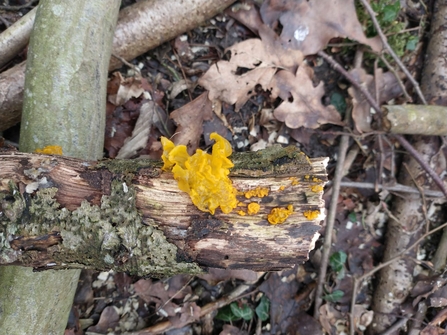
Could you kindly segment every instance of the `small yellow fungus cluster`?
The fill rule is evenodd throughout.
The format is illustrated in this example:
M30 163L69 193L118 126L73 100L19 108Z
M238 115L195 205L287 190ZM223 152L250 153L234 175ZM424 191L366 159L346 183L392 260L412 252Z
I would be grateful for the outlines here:
M257 197L261 198L267 196L269 193L269 188L257 187L256 188L248 191L244 193L245 197L248 199L250 199L252 197Z
M293 213L293 207L291 204L286 207L288 208L273 208L270 213L267 217L269 223L272 224L276 224L283 223L289 216L289 215Z
M253 202L248 205L248 207L247 214L252 215L256 214L258 213L260 209L260 205L257 203Z
M319 185L314 185L310 187L312 192L318 193L322 191L323 191L323 186Z
M319 216L320 212L319 210L313 210L315 211L309 210L305 211L303 212L305 213L303 213L305 217L309 220L313 220L317 218Z
M57 145L48 145L50 146L46 146L42 149L36 149L35 152L37 153L51 155L63 155L62 147Z
M216 209L220 207L223 213L230 213L237 205L236 196L237 192L228 176L230 170L234 165L228 157L231 155L232 151L231 145L227 140L216 133L211 133L210 138L216 141L212 148L212 153L210 154L198 149L194 155L190 156L185 145L181 145L175 146L173 142L163 136L161 140L164 152L162 158L164 163L163 170L173 172L174 177L178 182L179 189L189 194L194 205L202 211L214 214Z
M292 177L288 179L292 180L291 181L291 185L294 186L299 185L299 181L298 181L297 177Z

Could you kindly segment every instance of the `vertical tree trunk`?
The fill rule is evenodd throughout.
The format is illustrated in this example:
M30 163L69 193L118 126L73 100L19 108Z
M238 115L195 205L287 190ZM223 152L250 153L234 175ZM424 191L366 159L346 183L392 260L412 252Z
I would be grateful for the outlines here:
M30 152L48 145L60 145L65 155L80 158L94 160L102 157L104 131L107 71L110 58L112 39L120 4L120 0L77 0L76 3L62 0L42 0L37 13L34 29L31 37L24 96L24 105L21 128L20 150ZM34 274L30 269L14 267L0 268L0 334L63 334L79 276L79 270L49 271Z

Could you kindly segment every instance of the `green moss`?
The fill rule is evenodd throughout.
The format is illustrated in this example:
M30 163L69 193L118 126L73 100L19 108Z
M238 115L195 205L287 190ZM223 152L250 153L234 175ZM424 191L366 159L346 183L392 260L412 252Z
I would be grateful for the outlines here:
M141 276L154 275L168 276L179 273L198 273L202 271L195 263L177 262L177 247L167 241L162 231L150 226L144 225L142 219L135 206L135 189L128 184L126 188L121 181L113 181L110 196L102 196L100 207L90 205L87 201L83 201L80 207L73 211L62 208L55 199L57 188L50 188L38 190L29 200L29 205L25 206L26 202L17 190L12 198L4 195L2 201L2 208L9 213L0 218L0 240L2 248L1 253L12 252L6 239L12 234L16 236L40 236L53 231L59 231L63 239L62 245L52 246L49 250L56 262L69 264L76 267L89 267L101 270L113 269L117 271L124 271Z

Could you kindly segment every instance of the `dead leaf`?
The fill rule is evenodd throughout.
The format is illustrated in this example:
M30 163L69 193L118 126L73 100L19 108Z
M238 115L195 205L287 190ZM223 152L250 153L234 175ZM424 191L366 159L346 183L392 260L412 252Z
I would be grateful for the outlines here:
M260 11L263 22L271 27L277 25L279 20L283 28L280 36L283 47L293 49L301 50L304 55L308 55L315 54L325 48L330 39L337 37L347 37L370 46L375 52L380 52L382 48L382 43L378 37L369 39L364 35L362 26L358 20L353 0L328 0L324 1L294 0L265 0L262 5Z
M229 104L235 104L235 110L237 111L256 93L255 88L258 84L266 91L273 76L278 68L288 68L295 69L301 62L303 58L301 52L275 48L274 39L270 38L270 41L262 41L259 39L250 39L237 44L227 49L231 52L231 57L229 61L222 60L213 65L198 81L200 85L209 91L209 98L211 101L218 99Z
M293 129L301 127L312 128L314 129L325 123L342 124L340 115L332 105L325 106L320 102L324 94L324 84L321 82L317 87L313 87L312 82L306 71L305 66L300 66L295 75L287 71L279 71L274 77L270 85L273 98L280 97L284 100L274 111L275 117L280 121L285 122L288 127Z
M177 145L182 144L187 146L190 154L194 153L198 147L202 130L202 125L204 120L211 120L213 115L212 110L212 104L208 97L206 92L205 92L191 102L172 112L170 116L178 126L175 136L173 136L173 142Z
M134 97L136 98L140 96L144 91L142 85L141 78L131 77L124 79L120 72L116 72L111 75L115 78L113 80L115 86L117 81L119 82L119 86L116 94L109 94L108 101L117 106L123 105L125 103L129 100Z
M167 121L162 119L165 114L157 104L153 101L147 101L141 105L140 114L132 133L132 136L127 138L124 142L124 144L121 148L116 157L118 159L128 159L135 156L139 150L143 149L146 145L148 141L150 131L153 125L158 124L160 128L164 128L159 125Z

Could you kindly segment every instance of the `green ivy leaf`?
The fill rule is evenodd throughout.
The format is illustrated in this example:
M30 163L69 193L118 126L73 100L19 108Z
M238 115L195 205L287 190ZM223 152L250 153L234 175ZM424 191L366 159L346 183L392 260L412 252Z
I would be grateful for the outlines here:
M332 93L330 101L330 102L337 110L342 116L345 114L347 106L344 98L340 93L336 92Z
M419 40L417 36L410 36L408 40L406 46L406 50L412 51L416 49L417 44Z
M269 299L266 296L262 296L258 305L255 310L256 314L260 320L265 321L269 318L269 311L270 303Z
M340 300L344 295L344 292L340 290L336 290L329 294L322 297L323 299L329 302L336 302Z
M332 269L336 272L340 272L344 267L344 265L347 259L347 254L343 251L340 251L333 253L329 260L329 263Z
M219 310L215 318L226 322L230 322L240 320L240 317L236 316L232 311L232 309L231 307L227 305Z
M253 311L247 304L243 304L242 307L239 307L238 303L234 302L230 304L230 307L232 312L236 317L241 318L247 321L251 320L253 317Z
M384 23L388 23L393 21L396 20L398 15L400 11L400 3L399 1L395 1L393 4L389 4L385 6L384 5L382 20Z
M358 222L357 221L357 217L355 212L351 212L350 214L349 212L348 219L348 220L354 223Z

